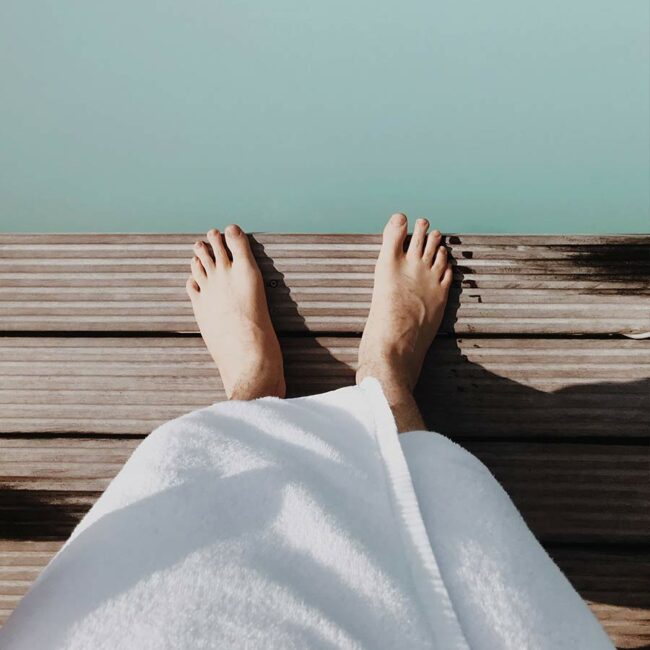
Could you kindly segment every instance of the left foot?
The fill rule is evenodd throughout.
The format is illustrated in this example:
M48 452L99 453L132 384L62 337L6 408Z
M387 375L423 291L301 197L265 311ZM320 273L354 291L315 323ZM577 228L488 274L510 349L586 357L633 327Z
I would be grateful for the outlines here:
M209 245L202 241L196 242L191 266L192 274L187 280L186 289L191 301L195 317L205 343L219 370L227 397L231 399L248 400L266 396L284 397L286 392L281 349L269 313L261 273L253 255L247 237L237 225L229 225L225 232L225 244L221 233L214 229L206 233Z

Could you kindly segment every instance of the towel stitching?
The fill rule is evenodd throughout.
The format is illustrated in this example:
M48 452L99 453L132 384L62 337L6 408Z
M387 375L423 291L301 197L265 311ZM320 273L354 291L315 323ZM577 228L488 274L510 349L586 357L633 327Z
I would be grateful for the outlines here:
M413 528L416 524L400 502L396 480L412 495L412 516L418 518L423 535L426 539L426 549L444 589L444 597L447 602L452 621L450 623L460 637L459 641L469 650L470 646L461 625L460 618L445 583L426 531L406 460L401 451L401 446L396 438L393 450L385 448L386 437L381 434L383 429L379 426L378 415L390 416L382 418L391 423L395 437L397 434L394 418L386 401L378 381L373 378L366 378L359 387L370 404L375 430L375 443L383 460L382 467L387 490L389 494L391 509L397 520L406 524L400 528L400 537L407 559L410 575L415 588L420 606L430 627L432 640L436 640L436 631L433 625L432 617L428 615L428 609L425 603L426 597L423 595L419 580L414 570L414 564L412 560L413 549L408 549L404 532L409 531L411 535L411 542L416 550L420 548L415 537L419 537ZM402 459L401 467L395 467L394 461L400 462L395 456L401 453ZM389 466L393 469L392 481ZM389 453L392 458L393 462L389 462Z

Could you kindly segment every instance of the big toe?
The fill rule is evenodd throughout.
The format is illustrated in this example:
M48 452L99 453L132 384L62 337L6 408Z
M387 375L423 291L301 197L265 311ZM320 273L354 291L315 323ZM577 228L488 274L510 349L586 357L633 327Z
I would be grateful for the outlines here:
M407 232L407 219L405 215L401 213L396 213L391 216L384 229L381 249L380 254L394 256L403 253L403 247Z
M254 258L251 250L249 241L246 235L238 225L232 224L225 229L225 233L226 243L232 254L233 262L240 261L254 262Z

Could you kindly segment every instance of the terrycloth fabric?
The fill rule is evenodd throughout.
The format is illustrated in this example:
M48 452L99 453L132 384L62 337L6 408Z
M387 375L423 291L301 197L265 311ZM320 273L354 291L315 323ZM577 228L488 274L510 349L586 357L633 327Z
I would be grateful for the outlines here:
M594 617L533 537L505 493L479 461L443 436L422 431L397 436L394 420L377 381L369 379L360 386L309 398L223 403L188 414L160 427L144 441L20 604L0 634L0 647L6 650L81 649L85 650L237 648L284 649L325 648L479 650L596 650L613 648Z

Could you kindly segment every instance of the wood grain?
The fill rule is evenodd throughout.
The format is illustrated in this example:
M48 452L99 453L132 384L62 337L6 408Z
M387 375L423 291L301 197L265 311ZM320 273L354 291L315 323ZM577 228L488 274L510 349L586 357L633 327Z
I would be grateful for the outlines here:
M31 585L62 545L60 541L52 542L0 540L0 626L4 623Z
M647 446L521 443L473 443L464 445L487 465L509 493L536 535L545 542L621 542L650 543L650 512L647 507L650 497L650 455ZM139 441L134 439L10 438L0 440L0 537L63 539L115 476Z
M623 649L647 649L650 644L650 553L612 551L592 551L584 549L562 548L551 547L547 550L579 593L587 602L617 647Z
M417 391L418 401L431 428L454 438L508 437L513 438L637 437L647 435L650 422L650 341L615 339L520 339L440 337L428 356ZM102 338L98 337L0 337L0 433L146 434L161 422L225 398L214 364L199 337ZM293 395L323 392L354 383L358 339L337 337L309 338L282 338L289 389Z
M416 396L430 428L459 440L482 459L508 491L535 533L551 546L549 550L620 648L650 648L650 556L637 550L649 541L650 341L603 338L604 334L641 335L650 331L650 236L495 236L446 235L455 280L440 337L429 353ZM51 556L116 473L143 436L165 420L224 398L222 386L199 337L184 290L195 234L0 235L0 332L25 334L0 338L0 622L5 618ZM263 274L274 324L280 332L291 395L318 393L353 383L359 333L365 324L372 287L372 273L381 238L374 235L255 234L250 241Z
M446 239L455 269L455 283L442 330L460 333L640 333L650 331L650 237L640 236L570 238L448 235ZM0 331L196 331L184 285L196 235L24 235L0 235ZM336 235L256 234L252 237L257 258L264 275L271 312L278 331L360 332L365 324L371 291L373 267L381 239L374 235Z

